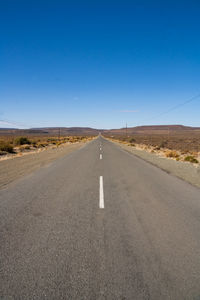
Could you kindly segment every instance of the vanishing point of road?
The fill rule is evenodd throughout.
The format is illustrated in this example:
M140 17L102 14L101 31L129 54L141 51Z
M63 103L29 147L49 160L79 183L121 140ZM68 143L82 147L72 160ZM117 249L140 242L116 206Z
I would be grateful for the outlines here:
M21 179L16 181L0 191L0 299L11 300L76 299L80 300L111 299L115 300L138 299L176 299L200 299L200 189L189 184L126 152L113 143L100 136L81 148Z

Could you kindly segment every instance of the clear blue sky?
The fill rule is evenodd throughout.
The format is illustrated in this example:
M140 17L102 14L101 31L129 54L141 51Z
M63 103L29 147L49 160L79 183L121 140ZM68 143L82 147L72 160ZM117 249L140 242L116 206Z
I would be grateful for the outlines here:
M126 1L102 1L34 0L23 1L17 0L2 0L0 4L0 119L14 121L28 127L55 126L87 126L99 128L115 128L124 127L127 121L129 127L144 124L181 124L195 126L200 126L200 97L193 101L161 116L158 115L200 93L200 1L169 0L165 1L138 0ZM7 127L10 125L0 121L0 127Z

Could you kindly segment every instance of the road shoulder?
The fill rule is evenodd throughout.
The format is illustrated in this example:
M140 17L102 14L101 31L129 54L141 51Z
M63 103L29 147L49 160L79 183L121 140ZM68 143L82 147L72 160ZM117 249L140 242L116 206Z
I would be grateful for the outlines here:
M153 153L150 153L144 150L140 150L122 143L115 141L110 141L112 142L119 146L124 150L150 163L171 174L190 183L191 184L200 188L200 167L195 165L188 162L185 162L177 161L162 157L160 157Z
M22 178L22 177L30 174L40 168L46 166L52 162L76 150L81 148L85 143L81 142L68 145L70 144L64 145L59 146L61 147L54 147L47 149L41 152L37 152L19 157L15 157L11 159L5 160L0 161L0 189L7 187L11 183L18 179Z

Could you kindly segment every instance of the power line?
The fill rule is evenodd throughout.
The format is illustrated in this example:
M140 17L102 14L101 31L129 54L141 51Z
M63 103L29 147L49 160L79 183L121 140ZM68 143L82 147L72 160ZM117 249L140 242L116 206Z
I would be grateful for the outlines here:
M150 121L164 115L169 113L179 108L180 107L181 107L195 100L200 97L200 94L199 94L197 95L196 95L189 99L183 102L178 104L163 112L147 120L148 121Z
M32 126L27 126L27 124L25 124L9 120L5 119L0 119L0 123L2 123L6 125L13 126L26 127L27 128Z

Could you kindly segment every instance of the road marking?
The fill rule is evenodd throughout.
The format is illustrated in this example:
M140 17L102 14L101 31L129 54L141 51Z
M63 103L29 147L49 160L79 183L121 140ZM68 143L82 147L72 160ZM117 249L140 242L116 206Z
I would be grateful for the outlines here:
M103 184L103 176L100 176L99 187L99 207L100 209L104 209L104 199Z
M100 148L100 152L102 150L101 146Z
M100 161L102 158L102 154L100 154Z

